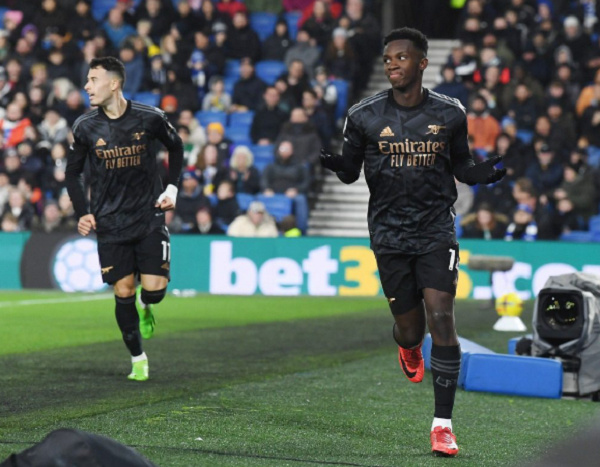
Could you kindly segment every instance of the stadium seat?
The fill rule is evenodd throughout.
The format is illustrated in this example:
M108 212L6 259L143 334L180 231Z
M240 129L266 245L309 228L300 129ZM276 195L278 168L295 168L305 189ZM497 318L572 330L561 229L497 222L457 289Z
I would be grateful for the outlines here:
M245 193L237 193L236 195L236 199L241 210L245 212L248 208L251 202L255 200L255 196L251 194Z
M224 83L224 88L225 92L229 94L231 96L233 93L234 87L236 82L238 81L239 77L224 77L223 81Z
M225 136L233 141L237 145L245 145L250 146L252 143L249 135L250 129L250 125L238 125L234 126L229 126L225 128Z
M340 79L336 79L331 81L335 87L337 91L337 102L335 112L335 119L343 118L347 109L349 96L349 84L347 81Z
M156 93L148 92L139 92L135 94L134 99L139 102L151 106L158 107L160 103L160 95Z
M277 19L277 15L273 13L267 12L254 12L250 14L250 25L253 30L257 33L262 43L263 41L273 33Z
M274 145L254 145L250 148L254 156L254 161L253 165L261 172L264 171L265 167L269 164L273 162L275 158L274 155Z
M225 127L227 123L227 115L225 112L217 111L197 111L195 116L199 123L204 127L213 122L219 122Z
M91 10L92 15L97 22L103 22L109 10L113 8L116 4L117 0L93 0Z
M457 238L461 238L463 233L463 229L461 225L462 216L458 214L457 213L454 220L456 233Z
M245 112L235 112L229 115L229 126L237 126L239 125L247 127L251 126L254 116L254 111L247 111Z
M534 132L530 130L520 129L521 130L517 130L516 136L522 143L526 144L530 144L533 138L534 134Z
M256 75L268 84L273 85L279 76L287 71L287 67L283 61L269 60L261 61L256 63L255 70Z
M589 228L590 232L596 233L600 233L600 215L596 215L589 218Z
M561 241L580 242L593 242L593 233L588 231L572 231L570 232L561 234L560 239Z
M272 196L257 195L256 199L263 202L268 212L274 217L276 221L281 221L282 218L293 213L293 208L292 210L293 203L292 199L282 194L277 194Z
M238 79L240 76L240 60L232 59L228 59L226 62L224 72L225 77L229 77Z
M298 11L285 12L284 16L287 23L288 24L289 36L295 41L298 30L298 23L302 15L302 13Z

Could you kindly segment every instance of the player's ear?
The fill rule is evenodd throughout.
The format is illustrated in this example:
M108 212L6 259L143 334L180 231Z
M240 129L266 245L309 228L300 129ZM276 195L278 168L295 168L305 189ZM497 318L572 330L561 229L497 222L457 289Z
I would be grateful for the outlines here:
M427 68L428 64L428 60L425 56L424 58L422 58L419 64L419 68L422 72L423 71Z

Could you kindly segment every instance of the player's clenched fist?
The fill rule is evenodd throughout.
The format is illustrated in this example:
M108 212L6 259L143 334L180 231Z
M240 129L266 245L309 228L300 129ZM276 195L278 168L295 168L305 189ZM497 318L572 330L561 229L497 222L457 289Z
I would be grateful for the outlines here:
M81 217L78 222L78 231L81 235L86 236L89 234L92 229L96 231L96 223L95 218L93 214L88 214Z

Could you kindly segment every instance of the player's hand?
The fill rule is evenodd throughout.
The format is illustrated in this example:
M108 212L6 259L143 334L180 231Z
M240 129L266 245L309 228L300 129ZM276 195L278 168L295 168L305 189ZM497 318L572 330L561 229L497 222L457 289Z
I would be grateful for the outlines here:
M485 161L475 165L466 170L465 175L465 182L470 185L481 184L488 184L496 182L500 180L505 176L507 171L506 168L496 169L494 166L503 160L501 155L491 157Z
M79 219L77 228L79 233L84 236L87 236L92 230L96 230L96 225L95 216L92 214L88 214L83 216Z
M322 148L321 149L319 158L322 166L334 172L338 172L343 170L344 165L343 163L343 159L342 155L331 153Z
M156 202L155 207L159 208L163 211L173 210L175 207L177 197L178 189L173 184L169 184L163 193L159 197Z

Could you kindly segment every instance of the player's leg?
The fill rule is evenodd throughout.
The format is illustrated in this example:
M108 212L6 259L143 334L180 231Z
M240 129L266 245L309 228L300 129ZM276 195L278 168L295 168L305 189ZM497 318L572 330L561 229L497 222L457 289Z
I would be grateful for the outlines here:
M423 256L419 261L417 267L417 280L422 287L429 330L432 336L431 367L434 388L435 408L431 434L432 449L434 453L445 455L456 455L458 451L455 437L452 431L452 418L457 382L460 370L461 358L461 353L454 320L454 302L458 273L458 245L452 245L451 247L438 250Z
M139 331L139 319L135 303L134 255L130 245L104 243L98 242L98 250L103 281L113 286L115 297L115 316L125 344L131 355L133 368L129 378L142 381L148 379L148 367L147 356L143 351L141 337Z
M411 270L413 259L406 255L386 254L376 256L381 283L392 314L394 318L393 336L398 346L398 356L400 367L409 380L416 382L421 382L424 374L424 364L421 351L421 346L425 331L426 319L422 299L417 290L416 283Z
M140 330L144 338L148 339L153 335L155 326L154 305L158 304L165 297L170 276L170 237L167 228L162 226L137 243L135 249L136 265L140 275L140 284L136 291L136 304L140 320Z

